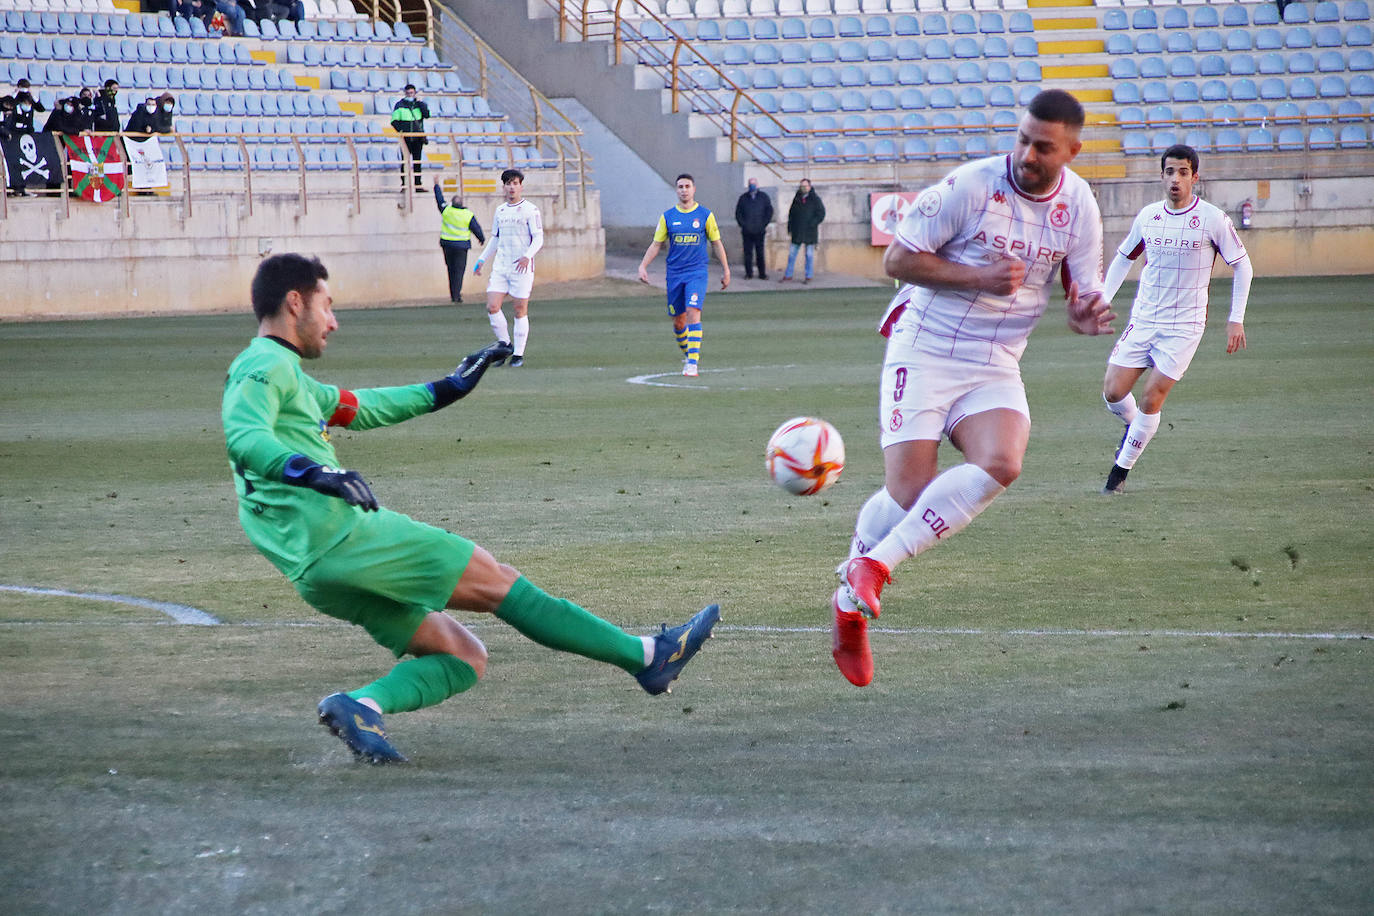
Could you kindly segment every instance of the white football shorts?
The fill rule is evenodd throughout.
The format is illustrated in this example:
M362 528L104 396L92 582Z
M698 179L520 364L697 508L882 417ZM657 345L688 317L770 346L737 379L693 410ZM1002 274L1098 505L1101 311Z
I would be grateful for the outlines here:
M487 293L497 292L510 295L513 299L530 299L534 278L533 268L518 274L512 264L509 268L498 269L493 267L487 287Z
M1132 322L1127 326L1111 352L1108 363L1129 368L1154 367L1166 376L1176 381L1182 378L1193 358L1203 336L1201 331L1180 331L1168 328L1143 327Z
M965 417L992 409L1003 408L1014 410L1030 419L1029 408L1018 366L983 365L934 356L889 342L881 377L880 406L881 446L885 448L895 443L916 440L938 440L947 435Z

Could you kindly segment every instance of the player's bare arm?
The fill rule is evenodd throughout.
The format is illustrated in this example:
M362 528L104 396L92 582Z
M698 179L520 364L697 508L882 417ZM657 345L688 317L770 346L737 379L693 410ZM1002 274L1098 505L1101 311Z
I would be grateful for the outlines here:
M725 248L723 241L717 240L712 243L715 250L716 255L722 266L721 289L723 290L729 287L731 279L731 275Z
M652 242L646 251L638 270L638 277L640 281L646 284L650 282L648 274L648 267L657 256L662 247L662 242Z
M885 252L883 263L887 275L901 281L932 289L972 290L1005 296L1013 295L1025 281L1026 265L1020 259L1004 258L982 266L959 264L929 252L914 251L899 242L893 241Z
M1076 333L1093 336L1113 333L1112 323L1117 316L1110 310L1110 303L1099 291L1080 297L1078 284L1075 280L1070 285L1067 297L1068 326Z
M1243 324L1239 322L1227 322L1227 340L1226 353L1231 354L1246 349L1246 337Z

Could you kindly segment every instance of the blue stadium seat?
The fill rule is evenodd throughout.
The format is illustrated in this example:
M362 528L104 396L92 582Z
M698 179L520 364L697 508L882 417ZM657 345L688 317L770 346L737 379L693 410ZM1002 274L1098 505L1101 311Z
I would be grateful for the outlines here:
M1139 71L1142 79L1162 79L1168 76L1168 70L1163 58L1159 57L1147 57L1139 60Z
M884 64L878 64L871 68L868 73L867 81L869 86L891 86L896 84L895 72L892 67Z
M1273 119L1276 124L1285 125L1300 124L1303 118L1297 103L1290 100L1285 100L1276 105L1273 114Z
M1182 126L1198 128L1208 126L1208 116L1203 106L1194 103L1184 105L1178 109L1176 116Z
M1370 12L1366 0L1346 0L1343 9L1343 19L1346 21L1368 21L1370 18Z
M1272 133L1264 128L1257 128L1246 134L1245 147L1247 152L1263 152L1272 151L1274 147L1274 138Z
M985 35L1000 34L1007 30L1002 15L998 12L984 11L979 14L978 25L978 32Z
M1333 110L1329 102L1318 100L1309 103L1303 113L1307 124L1316 124L1331 123Z
M1239 113L1235 106L1229 103L1224 103L1214 107L1212 111L1212 122L1218 124L1235 124L1239 123Z
M1234 101L1249 101L1258 98L1258 91L1255 82L1248 78L1243 78L1234 82L1230 87L1230 98Z
M957 100L951 88L941 86L931 90L928 99L931 109L954 109L957 105Z
M1165 44L1165 50L1171 54L1184 54L1191 53L1194 49L1191 35L1187 32L1169 32Z
M1331 150L1336 148L1336 137L1332 128L1323 126L1316 126L1311 129L1308 140L1309 148L1313 150Z
M1102 26L1103 29L1112 31L1121 30L1125 30L1129 28L1129 21L1124 11L1114 8L1110 8L1103 11Z
M952 58L952 52L948 41L943 38L934 38L927 42L924 49L924 55L927 60L946 60Z
M983 134L987 132L990 126L987 114L981 110L970 110L963 113L962 128L964 132L969 133Z
M1349 92L1350 96L1363 97L1374 95L1374 77L1366 73L1360 73L1351 78L1349 86Z
M872 157L875 161L882 162L888 162L897 160L897 147L893 140L884 138L876 141L873 148Z
M1038 57L1039 53L1039 49L1038 44L1032 36L1023 35L1015 38L1012 44L1012 56L1031 58Z
M837 35L833 21L823 17L812 19L810 26L810 34L812 39L834 39Z
M1158 28L1158 18L1155 12L1148 7L1143 7L1135 10L1131 18L1131 25L1132 29L1148 29L1152 30Z
M936 139L934 146L934 154L937 159L957 159L963 157L963 150L957 138L949 136L941 136Z
M1018 10L1010 13L1008 21L1008 31L1014 33L1029 33L1034 31L1034 24L1030 14L1023 10Z
M1229 52L1239 52L1251 50L1254 46L1253 38L1250 32L1242 30L1235 30L1227 33L1226 44L1226 50Z
M1367 49L1356 49L1350 52L1348 64L1348 69L1353 72L1361 72L1374 70L1374 53Z
M1184 79L1198 76L1198 65L1196 59L1186 54L1174 56L1169 62L1168 73L1169 78Z
M1314 73L1316 69L1316 64L1315 59L1312 54L1304 51L1300 51L1293 54L1289 55L1287 62L1288 72L1294 74Z
M780 36L783 41L804 41L808 37L804 20L796 18L789 18L783 20L780 26Z
M1224 44L1220 32L1213 30L1199 31L1195 37L1195 50L1200 53L1217 52L1223 50Z
M697 30L696 39L700 41L717 41L722 39L723 37L719 24L714 20L707 19L701 21L698 25Z
M1014 77L1017 82L1039 82L1041 78L1041 69L1038 62L1031 60L1023 60L1018 63L1016 67Z
M922 30L925 35L945 35L949 33L949 29L946 21L943 15L938 13L932 13L922 16Z
M805 88L807 82L795 83L798 75L804 80L808 79L811 87L822 88L833 87L837 85L837 80L835 72L830 66L819 66L811 69L808 73L800 68L788 68L783 74L783 86L789 88Z
M1206 153L1211 151L1211 142L1210 133L1205 130L1190 130L1184 135L1183 142L1199 153Z
M1223 128L1216 133L1214 148L1219 153L1244 151L1244 144L1240 132L1233 128Z
M1178 6L1165 8L1161 24L1165 30L1185 30L1189 28L1188 10Z
M1305 49L1313 46L1313 37L1309 29L1302 27L1295 27L1288 30L1284 38L1284 47L1290 49ZM1301 9L1301 5L1293 4L1288 9Z
M1262 29L1254 32L1254 45L1256 49L1263 50L1277 50L1283 48L1283 40L1279 31L1275 29Z
M753 71L752 80L752 88L762 90L779 88L781 84L780 78L778 72L771 68L759 68Z
M1349 28L1346 33L1345 40L1345 44L1350 47L1369 47L1374 44L1374 35L1371 34L1371 29L1361 24L1358 24Z
M849 64L841 68L838 75L839 85L843 87L852 88L863 86L867 84L867 77L863 69L853 64Z
M1210 4L1206 4L1197 8L1194 13L1192 26L1199 29L1208 28L1217 28L1220 24L1220 18L1217 12L1216 7Z
M987 59L1002 58L1006 58L1010 56L1010 47L1005 38L999 35L987 36L983 43L982 56Z
M1181 80L1173 84L1170 94L1171 99L1175 102L1197 102L1200 98L1200 92L1197 83L1191 80Z
M951 47L952 55L955 59L972 59L982 57L982 51L977 41L967 36L963 36L955 39Z
M926 81L923 69L919 65L911 63L906 63L899 66L897 73L897 83L904 86L917 86L925 84Z
M893 31L895 35L902 36L915 36L920 34L919 23L915 16L904 14L896 17L893 22Z
M865 21L864 26L865 34L870 37L890 37L893 33L891 24L885 16L872 16Z
M1343 98L1347 96L1349 90L1345 81L1341 76L1329 75L1322 78L1316 94L1322 98Z
M847 90L841 93L839 100L839 106L840 110L848 112L854 112L867 110L868 106L867 100L862 93L855 90Z
M899 106L902 110L910 110L923 109L928 107L928 101L925 95L920 89L914 88L903 89L898 98Z
M1015 107L1017 101L1016 96L1012 89L1006 85L993 85L988 92L988 107L1009 109Z
M926 73L926 81L933 85L948 85L954 83L954 77L952 68L947 64L940 61L934 61L928 67Z
M836 162L839 158L839 152L834 142L827 140L822 140L815 143L812 149L812 160L821 163Z
M1252 17L1252 25L1257 27L1278 25L1280 21L1275 5L1262 4L1257 6Z
M985 77L987 82L992 83L1007 83L1013 81L1013 72L1008 62L1000 60L993 60L988 63Z
M866 50L863 44L855 41L846 41L840 43L837 49L837 56L839 61L844 62L860 62L866 60Z
M1154 105L1147 110L1146 115L1146 124L1152 128L1157 128L1174 122L1174 113L1171 107L1164 105Z
M852 16L840 17L836 24L836 32L838 37L847 38L858 38L864 36L864 30L862 22L856 17Z
M1285 60L1280 54L1273 52L1260 55L1257 63L1258 73L1268 75L1281 74L1285 72Z
M973 61L962 61L955 69L955 81L960 84L981 83L985 81L984 69L977 63Z
M897 106L896 98L891 91L884 89L880 89L873 92L869 98L868 105L871 110L880 111L889 111L895 109Z
M754 38L757 40L767 40L774 41L779 39L780 34L776 24L772 19L762 19L754 22Z
M1317 85L1311 77L1301 76L1292 80L1288 86L1287 93L1288 98L1297 99L1309 99L1317 97Z
M895 116L886 112L882 112L874 116L871 123L871 128L875 134L896 133L898 129L898 125Z
M977 86L966 86L960 92L958 98L958 103L961 108L982 108L986 106L986 98L982 89Z
M1305 4L1297 3L1293 3L1285 7L1282 17L1283 23L1290 25L1300 25L1305 24L1311 20Z
M913 39L902 39L897 42L894 47L895 59L905 61L914 60L918 60L922 58L922 54L920 44Z
M1134 44L1129 33L1115 33L1107 36L1105 47L1106 51L1110 54L1117 55L1129 55L1134 53Z
M1141 103L1141 97L1139 89L1136 84L1122 82L1113 87L1113 101L1119 105L1129 105Z
M867 60L874 62L882 62L894 59L894 54L892 46L887 40L876 40L868 44L866 55Z
M1358 121L1363 120L1365 116L1365 106L1357 100L1352 98L1348 98L1340 101L1336 104L1335 113L1336 120L1341 122Z
M863 161L870 158L870 151L866 142L858 139L849 139L844 142L843 150L841 156L844 161L848 162Z
M918 161L931 159L933 155L930 145L923 137L908 137L903 141L901 154L903 159L907 161Z
M1270 115L1268 107L1264 104L1259 102L1253 102L1244 106L1239 118L1240 122L1247 124L1262 125L1269 120Z
M1019 121L1015 114L1008 110L1002 109L993 112L991 120L991 126L993 130L998 132L1015 131L1019 125Z
M1158 156L1171 147L1177 144L1178 141L1176 132L1172 130L1154 132L1150 134L1151 153Z
M970 12L957 12L950 16L949 26L951 33L957 35L968 35L977 34L978 30L976 21Z

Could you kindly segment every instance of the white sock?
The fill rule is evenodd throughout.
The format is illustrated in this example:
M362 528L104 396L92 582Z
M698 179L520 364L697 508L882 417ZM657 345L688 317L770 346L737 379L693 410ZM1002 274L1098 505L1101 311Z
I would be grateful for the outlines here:
M1120 400L1115 402L1107 401L1104 394L1104 401L1108 410L1122 420L1122 422L1129 425L1135 418L1137 414L1137 405L1132 393L1128 392L1126 396Z
M514 336L513 341L514 355L523 356L524 354L529 334L529 319L527 314L525 317L514 317Z
M508 324L503 312L500 310L488 314L489 322L497 341L508 342L511 340Z
M908 558L915 556L965 527L978 515L1006 488L979 467L969 462L947 470L931 481L905 516L879 544L866 555L882 563L891 571Z
M1126 437L1116 461L1116 465L1124 469L1132 468L1160 425L1161 417L1160 413L1150 414L1139 412L1129 426Z
M885 487L873 494L861 509L857 519L849 553L850 559L863 555L883 540L906 515L906 511L892 498Z
M654 655L655 637L640 637L643 645L644 663L646 668L652 663Z

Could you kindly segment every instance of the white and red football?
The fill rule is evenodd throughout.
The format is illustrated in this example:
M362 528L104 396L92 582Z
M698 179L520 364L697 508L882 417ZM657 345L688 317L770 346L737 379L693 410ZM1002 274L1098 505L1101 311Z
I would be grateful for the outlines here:
M845 453L843 440L834 426L823 420L812 417L797 417L784 422L770 437L766 450L766 469L773 481L788 492L798 495L813 495L827 489L838 480L844 467Z

